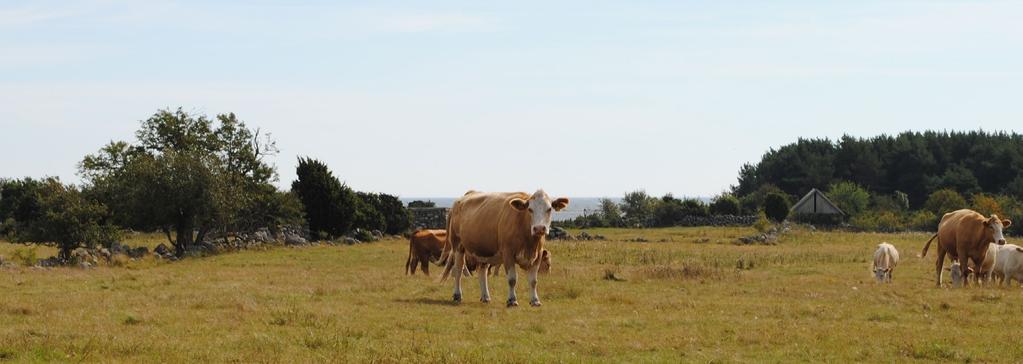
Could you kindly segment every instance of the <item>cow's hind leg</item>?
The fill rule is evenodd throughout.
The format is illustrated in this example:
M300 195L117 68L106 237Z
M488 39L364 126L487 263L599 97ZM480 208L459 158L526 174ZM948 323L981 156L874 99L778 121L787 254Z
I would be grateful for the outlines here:
M464 251L455 251L453 259L455 259L454 262L454 282L453 301L456 303L460 303L462 300L461 280L462 272L465 263L464 258Z
M485 303L489 303L491 300L489 289L488 280L489 275L486 273L490 266L487 264L481 264L478 269L480 269L479 280L480 280L481 298L481 302Z
M540 264L539 264L538 260L529 270L528 275L531 293L531 298L530 305L534 307L539 307L542 305L537 291L537 277Z
M429 269L429 261L428 257L420 257L419 260L421 265L421 269L426 276L430 276Z
M942 284L943 265L946 253L944 249L939 245L937 254L937 258L935 266L936 268L936 287L940 288Z

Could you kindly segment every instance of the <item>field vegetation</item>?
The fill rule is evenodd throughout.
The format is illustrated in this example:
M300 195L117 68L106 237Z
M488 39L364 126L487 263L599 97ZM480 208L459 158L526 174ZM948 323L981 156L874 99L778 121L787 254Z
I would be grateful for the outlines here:
M890 361L993 362L1018 360L1023 354L1014 334L1023 323L1017 307L1023 295L1021 288L973 287L964 289L934 288L932 255L922 260L915 257L928 235L921 233L882 234L813 231L797 227L774 245L737 245L736 238L755 233L752 228L688 228L632 229L611 228L587 230L608 237L607 241L554 241L547 244L553 255L553 270L540 280L541 309L477 303L478 287L472 279L465 284L466 303L450 304L451 282L402 274L408 243L398 238L349 246L324 245L244 251L170 263L149 258L95 269L10 267L0 270L0 361L173 362L353 362L641 362ZM868 270L871 253L880 241L891 241L904 256L890 285L876 284ZM125 237L133 246L159 243L160 235L132 235ZM27 246L0 242L0 254L7 260ZM492 293L498 303L507 295L503 279L492 279ZM650 242L627 242L639 237Z

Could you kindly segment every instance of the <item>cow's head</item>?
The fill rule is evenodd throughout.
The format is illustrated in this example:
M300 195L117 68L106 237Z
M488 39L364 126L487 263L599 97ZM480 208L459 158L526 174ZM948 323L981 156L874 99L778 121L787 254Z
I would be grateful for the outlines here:
M875 277L878 282L883 282L887 276L887 273L891 271L891 269L887 268L875 267L874 270Z
M1005 219L1000 219L997 215L993 214L985 222L986 227L991 230L992 236L992 241L999 245L1004 245L1006 242L1003 231L1006 228L1010 227L1012 223L1011 220Z
M560 211L569 205L569 199L562 197L552 201L542 189L537 191L527 200L516 198L510 201L511 206L517 210L531 215L531 234L535 237L541 237L549 234L553 211Z

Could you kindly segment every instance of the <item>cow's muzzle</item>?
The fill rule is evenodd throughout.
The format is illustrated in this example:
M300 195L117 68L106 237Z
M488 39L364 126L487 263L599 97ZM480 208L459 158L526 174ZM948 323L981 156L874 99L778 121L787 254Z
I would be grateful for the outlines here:
M542 236L546 236L548 233L548 228L545 226L533 226L532 229L532 234L537 237Z
M997 241L997 245L1004 245L1006 244L1006 240L1002 239L1001 239Z

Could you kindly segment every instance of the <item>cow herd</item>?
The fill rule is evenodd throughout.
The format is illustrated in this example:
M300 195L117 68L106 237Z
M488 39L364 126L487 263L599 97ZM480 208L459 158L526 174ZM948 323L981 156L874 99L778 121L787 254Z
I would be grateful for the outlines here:
M1001 286L1014 280L1023 284L1023 247L1012 244L1007 244L1003 231L1013 223L1007 219L1001 219L993 213L989 218L973 210L963 209L944 214L938 225L938 232L927 241L919 257L925 257L933 241L937 240L937 256L935 264L936 284L940 288L944 271L949 270L953 287L968 285L971 277L978 284L997 280ZM890 243L880 243L874 253L872 270L878 282L891 282L893 271L899 260L898 251ZM946 256L952 261L950 268L943 268Z
M516 286L518 278L516 266L526 271L530 293L530 306L542 306L537 290L537 275L549 271L551 263L551 254L544 246L550 227L553 212L566 208L570 201L566 198L551 198L541 189L532 194L522 192L494 193L471 191L453 202L445 230L418 230L410 236L406 273L413 274L418 270L429 276L429 262L444 267L441 279L454 278L453 302L458 303L462 301L461 277L476 274L479 278L481 302L487 303L491 301L488 278L504 268L509 288L507 307L517 306ZM998 279L1001 284L1015 280L1023 284L1023 247L1006 243L1003 230L1011 225L1011 221L994 215L986 217L974 211L963 209L945 214L939 223L938 230L926 243L920 257L926 256L932 242L937 241L936 279L940 288L943 270L950 270L953 286L967 285L972 274L976 283ZM878 282L892 282L895 267L899 261L899 251L890 243L880 243L874 253L872 271ZM953 262L949 268L943 267L946 256Z

